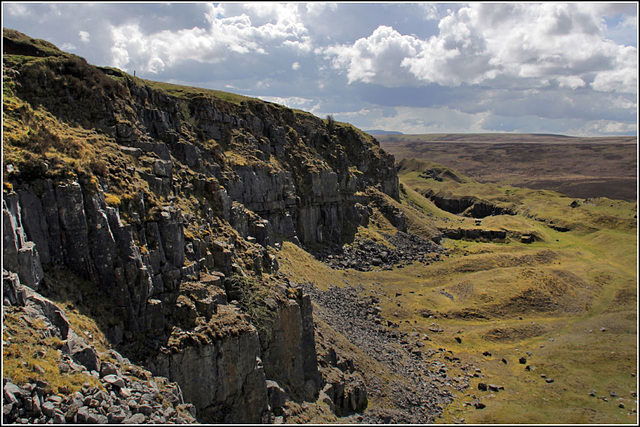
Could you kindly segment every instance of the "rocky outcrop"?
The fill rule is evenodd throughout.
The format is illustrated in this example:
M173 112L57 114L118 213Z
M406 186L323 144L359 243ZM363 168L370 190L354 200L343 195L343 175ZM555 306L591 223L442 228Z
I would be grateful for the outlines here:
M54 361L48 360L46 346L33 355L35 362L33 369L39 374L39 379L34 378L25 384L15 384L10 377L3 375L3 423L35 424L50 423L160 423L195 423L195 406L184 403L179 386L163 378L153 377L113 350L103 354L74 331L62 308L33 290L21 284L17 274L3 270L3 320L12 319L5 333L4 351L10 355L18 344L12 342L13 334L20 334L20 328L30 328L35 324L40 324L40 335L44 337L55 337L61 341L61 349ZM61 375L72 375L85 381L81 389L71 392L66 384L56 387L50 384L43 368L39 364L56 362ZM142 372L139 377L133 372Z
M187 251L192 250L185 242L180 211L173 209L162 211L157 221L149 221L142 227L122 224L116 209L106 206L102 192L88 193L77 183L57 184L47 182L42 185L51 188L50 198L38 197L32 186L22 188L21 193L45 206L43 210L54 213L29 226L42 245L48 247L58 241L62 251L58 260L50 256L47 268L67 267L79 277L96 283L114 303L115 318L121 316L121 321L110 328L108 334L113 344L126 344L125 333L134 332L155 339L167 337L168 327L175 325L187 331L196 327L196 318L210 319L218 314L218 304L226 304L223 273L203 277L199 287L189 287L187 280L199 279L207 264L231 272L232 252L221 243L214 244L210 262L204 261L189 269ZM200 412L199 419L215 422L260 422L267 409L265 374L260 358L262 349L256 329L244 321L249 330L234 337L227 337L211 344L186 346L179 354L162 355L147 362L154 372L180 384L188 401L194 403ZM272 345L266 353L276 378L298 392L301 399L314 397L319 387L313 342L313 324L310 301L300 296L301 309L295 299L280 308L275 319ZM29 241L21 221L23 209L16 193L8 193L4 199L5 233L4 254L7 266L17 271L20 278L37 288L34 276L42 280L43 270L38 258L36 267L20 262L20 250L37 253L37 245ZM95 371L99 362L93 350L77 341L68 351L73 360ZM19 301L25 298L5 285L8 301ZM232 328L242 328L242 322L235 322Z
M468 196L456 197L445 194L436 193L432 190L428 190L420 192L426 197L432 200L437 207L448 212L474 218L484 218L488 216L501 215L514 215L513 210L507 207L499 206L487 201L481 200L473 196Z
M323 383L317 369L311 300L299 291L292 292L290 299L279 300L275 314L261 337L236 306L227 305L229 300L237 298L226 284L225 274L220 272L204 273L207 262L201 262L203 270L185 268L190 248L185 244L179 211L170 209L161 212L158 221L148 221L143 228L123 224L116 209L105 206L102 192L83 192L78 184L56 184L48 182L43 185L52 187L54 195L60 194L61 198L38 198L32 187L25 187L22 192L43 205L50 212L71 194L76 198L75 208L65 207L37 224L36 234L43 245L50 245L57 235L49 230L59 230L62 255L58 264L50 257L47 267L66 267L79 276L95 282L113 299L115 314L124 316L125 321L111 327L108 332L113 344L127 344L125 333L135 332L156 340L175 335L187 336L200 333L198 325L211 319L225 319L225 312L237 312L239 317L215 331L222 336L208 334L206 342L194 342L180 347L180 351L164 350L143 360L155 375L166 377L180 385L187 402L193 403L198 411L198 419L208 422L238 422L255 423L269 420L266 379L273 379L286 388L288 397L299 401L315 399ZM20 241L22 246L35 247L22 230L20 219L23 209L15 192L6 195L4 214L8 228L4 236L8 243ZM72 361L97 372L101 362L95 351L71 333L66 350ZM212 268L232 271L232 253L226 244L213 242ZM51 303L41 303L42 308L61 330L68 330L68 324L61 310L51 308ZM15 273L5 280L5 298L14 304L27 298L8 283L19 280ZM85 248L85 254L73 250L73 244L67 236L71 233ZM13 249L11 245L5 245L5 251Z
M34 289L37 289L44 275L38 251L32 241L29 241L23 227L19 203L17 195L14 193L3 199L3 265L11 271L17 272L19 277L24 284Z
M180 384L186 401L193 403L198 409L199 421L211 423L260 423L266 420L268 407L266 379L260 356L260 346L257 331L248 324L234 326L242 329L238 334L228 336L206 345L189 345L177 352L162 354L153 361L151 367L152 371L158 375L164 376Z
M276 234L285 238L297 237L302 243L321 243L342 239L354 205L363 199L356 194L376 185L380 191L394 198L398 198L398 183L393 157L383 152L375 139L348 126L340 125L330 134L321 119L257 100L248 100L235 105L213 97L177 98L123 76L121 91L128 95L124 97L106 97L102 100L114 113L100 117L105 133L112 136L125 152L141 160L145 168L136 171L154 194L165 198L174 195L174 180L183 166L207 178L217 179L230 199L241 203L247 208L271 223ZM58 90L64 93L62 75L47 84L53 99ZM71 187L56 195L77 201L77 188ZM47 104L51 99L38 97L39 93L25 91L21 94L26 100L36 99ZM143 160L144 156L156 157L155 161ZM79 97L74 105L82 106L83 100ZM74 213L65 213L71 220ZM229 151L235 155L227 157Z
M324 385L317 366L310 298L294 290L291 295L279 278L272 245L286 239L302 245L333 244L352 237L357 226L367 224L373 199L398 198L398 181L393 157L383 152L375 139L347 124L334 123L330 128L320 118L259 100L240 97L230 102L207 91L187 94L172 87L143 82L115 69L91 67L83 59L63 53L45 43L30 49L27 37L4 31L8 54L51 55L48 61L13 61L5 71L7 92L27 113L7 116L15 129L29 129L45 110L47 124L11 139L16 155L6 169L3 199L3 235L5 268L17 274L21 282L34 289L43 289L52 297L70 291L79 303L90 305L88 289L105 318L102 326L111 345L180 385L202 419L213 422L256 422L270 420L267 380L275 381L290 400L314 400ZM264 285L266 292L255 297L269 316L262 320L253 300L233 288L238 277ZM67 349L73 361L95 369L100 363L89 348L72 340ZM379 208L399 227L404 229L402 213L385 202ZM53 280L53 272L69 273L68 284ZM22 301L23 294L8 292L8 301ZM91 160L78 159L84 152L100 156ZM51 146L50 157L41 155Z
M261 340L262 348L262 356L267 377L278 382L285 390L290 398L299 401L315 401L322 384L322 379L318 371L311 300L309 295L303 295L302 289L298 288L290 294L291 298L284 301L278 305L277 312L271 324Z
M466 240L476 240L491 241L504 242L507 237L507 231L501 230L494 230L471 228L473 229L459 228L454 229L450 228L442 228L440 230L446 238L457 240L463 239Z

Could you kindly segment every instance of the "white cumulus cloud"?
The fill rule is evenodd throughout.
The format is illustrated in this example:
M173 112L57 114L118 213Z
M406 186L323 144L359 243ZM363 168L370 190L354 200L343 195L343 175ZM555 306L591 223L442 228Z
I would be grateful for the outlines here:
M80 41L84 43L89 43L90 41L90 33L86 31L82 30L80 30L78 34L80 38Z
M226 60L233 54L266 54L268 50L278 45L303 52L310 52L310 48L306 34L307 30L297 17L297 9L294 4L278 5L267 3L249 3L241 6L259 20L265 20L261 25L254 24L251 17L244 13L228 16L225 7L234 5L211 6L206 16L209 28L198 27L145 33L137 23L125 24L111 27L111 36L114 44L111 50L112 60L116 66L126 69L134 67L153 73L160 73L166 68L190 60L202 63L219 63Z
M380 26L369 37L357 39L353 44L331 46L322 51L332 59L333 66L346 71L349 83L357 81L380 84L391 87L413 80L413 85L434 83L447 86L457 86L463 84L505 84L544 87L555 81L564 87L578 88L590 84L595 90L635 93L637 84L637 51L635 47L616 44L604 36L603 31L606 27L600 14L605 9L578 4L544 3L540 4L474 4L452 11L438 22L439 33L426 39L403 34L388 26Z
M402 63L403 58L416 56L421 43L417 38L409 35L402 35L391 27L387 26L379 26L369 37L359 39L352 45L334 45L320 51L328 58L332 58L333 67L337 69L346 69L349 83L356 81L362 81L368 83L379 83L390 86L399 86L409 83L412 79Z

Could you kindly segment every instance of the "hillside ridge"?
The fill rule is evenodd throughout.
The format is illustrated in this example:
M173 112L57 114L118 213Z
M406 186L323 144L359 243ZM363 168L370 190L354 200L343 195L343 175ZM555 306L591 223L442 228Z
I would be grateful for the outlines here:
M82 58L61 51L49 43L4 28L3 76L4 80L3 162L4 284L27 287L54 302L55 311L91 323L107 347L118 350L139 365L178 384L200 422L271 422L287 415L282 406L307 402L315 408L319 393L328 398L332 405L318 411L330 420L362 409L367 397L356 374L345 377L335 365L318 365L311 301L300 285L280 275L275 255L284 241L310 248L330 249L353 238L359 224L368 222L371 189L392 199L400 197L394 158L382 151L374 138L346 123L333 122L271 103L224 92L143 80L113 68L92 66ZM18 399L5 420L49 421L51 415L20 410L25 403ZM83 376L109 362L105 352L89 343L96 364L77 368ZM20 387L30 387L21 366L10 364L13 370L2 372ZM2 308L21 315L29 308L22 298L4 304ZM40 400L64 392L63 388L42 390ZM54 369L46 375L53 383L61 374ZM87 416L72 415L67 421L82 422ZM88 407L82 410L98 418L101 414Z

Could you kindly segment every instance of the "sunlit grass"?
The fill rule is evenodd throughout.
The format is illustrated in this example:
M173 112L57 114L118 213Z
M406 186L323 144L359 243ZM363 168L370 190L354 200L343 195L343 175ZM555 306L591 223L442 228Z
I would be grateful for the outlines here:
M364 293L379 296L383 317L401 325L400 330L428 335L427 348L447 348L466 363L472 363L482 371L483 378L472 379L470 388L458 395L455 402L447 408L441 422L452 422L463 417L468 423L634 423L637 418L628 414L637 405L629 392L635 388L637 322L637 250L635 221L636 203L593 198L574 208L569 206L573 200L558 193L475 183L439 182L418 177L415 171L400 176L406 192L402 196L403 204L421 212L436 227L476 227L475 219L461 217L439 209L418 190L448 191L455 196L471 195L491 201L513 204L517 214L483 218L481 227L505 230L513 234L536 234L535 243L525 244L510 236L504 243L458 240L445 240L449 256L428 266L417 263L398 269L366 272L331 270L296 247L285 247L278 257L284 272L291 277L306 277L322 289L334 284L364 285ZM506 389L495 394L477 391L477 382L501 384ZM536 307L537 300L517 300L528 291L549 299L549 306ZM488 406L481 410L462 404L479 398ZM573 230L561 232L550 227L559 224L571 226ZM428 331L432 322L445 330L441 334ZM486 317L461 317L465 310ZM423 317L420 312L427 308L436 317ZM361 237L376 231L370 223L370 231L359 230ZM452 365L450 375L463 373ZM587 395L592 388L598 392L595 398ZM527 357L526 365L518 362L519 357ZM541 374L554 379L548 384ZM525 365L535 366L534 370L526 371ZM492 357L482 356L485 351L492 352ZM618 392L616 398L609 396L610 391Z

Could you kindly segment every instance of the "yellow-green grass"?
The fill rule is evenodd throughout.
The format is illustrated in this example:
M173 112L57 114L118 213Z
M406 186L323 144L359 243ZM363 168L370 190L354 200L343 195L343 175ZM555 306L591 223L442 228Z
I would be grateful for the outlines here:
M517 211L523 215L546 222L552 222L556 225L589 232L602 228L610 228L631 231L636 225L637 203L601 198L578 200L578 207L566 209L577 199L568 197L552 191L528 189L488 183L478 183L473 181L462 183L446 179L440 182L433 179L421 178L419 171L411 171L402 175L402 182L406 189L415 190L414 194L420 191L430 190L436 193L448 194L452 197L474 196L502 206L515 206Z
M621 219L632 217L635 213L635 204L600 199L588 207L592 215L608 216L611 220L597 223L623 229L603 229L589 234L574 232L560 233L536 223L550 237L530 246L551 249L559 255L551 267L539 266L540 272L552 268L556 271L563 271L581 279L571 291L586 296L585 310L579 313L524 315L522 319L500 319L499 324L505 329L514 328L534 321L544 326L542 335L527 339L497 342L485 339L486 331L496 325L481 327L482 321L439 320L444 327L464 328L462 344L451 341L442 343L475 356L477 361L485 360L479 354L482 349L512 353L530 351L534 354L529 363L538 365L536 371L528 372L513 357L510 364L483 363L489 370L483 369L493 382L501 381L507 390L496 394L482 411L470 406L463 410L452 405L449 419L462 416L469 422L531 423L554 422L634 422L635 418L627 415L631 407L635 407L629 393L635 382L630 373L636 372L636 334L637 298L634 290L636 286L637 251L635 234ZM550 192L534 192L525 190L523 203L546 202L539 210L552 220L562 215L577 222L574 212L562 198ZM612 304L614 294L627 298L626 316L613 317L602 313ZM616 389L619 396L624 396L625 410L619 407L608 394ZM466 273L465 278L468 282L481 284L486 290L488 281L473 281L483 277ZM592 387L602 396L609 396L610 403L587 396ZM493 257L510 246L484 244L483 247L495 246ZM539 377L542 372L554 379L554 383L548 384ZM479 244L457 242L454 246L474 248ZM512 275L511 289L523 283ZM622 357L616 358L610 354L611 348L617 348ZM500 271L487 271L499 279ZM493 292L503 297L504 293L493 287ZM599 332L601 327L607 328L606 332ZM476 396L481 393L474 389Z
M234 104L239 104L244 101L254 100L252 101L266 102L255 98L218 90L201 88L177 84L165 82L161 82L145 79L140 79L147 85L154 89L164 91L169 94L178 98L189 99L198 97L209 96L221 99Z
M277 255L279 270L288 277L299 283L312 283L322 290L326 290L331 286L343 286L346 275L345 271L331 269L330 267L315 259L312 255L290 242L284 242L281 250Z
M458 196L469 195L513 205L518 214L483 218L481 227L537 236L535 243L525 244L518 239L508 238L505 243L445 240L448 256L430 265L415 264L387 271L360 272L353 270L335 272L314 259L303 258L301 249L285 263L288 273L305 274L320 287L336 284L364 285L365 293L379 297L383 317L400 324L400 330L429 335L426 347L450 349L464 363L470 363L481 370L483 377L472 379L470 389L456 395L456 401L447 408L441 422L454 422L463 417L467 423L635 423L638 419L629 412L637 405L629 392L636 391L637 357L637 261L636 204L606 199L582 200L580 207L570 208L572 199L553 192L505 187L493 184L439 182L422 178L415 171L400 175L405 191L401 202L422 212L431 224L442 228L475 227L475 219L463 218L439 209L418 191L445 189ZM512 300L528 290L535 296L547 298L552 304L536 308L536 298L515 305ZM479 382L501 385L506 389L499 392L482 392L476 389ZM487 405L483 410L465 404L477 398ZM549 226L568 224L573 229L562 233ZM436 334L428 330L434 322L445 331ZM463 372L451 363L450 376L459 375ZM422 317L423 309L427 309L436 317ZM526 365L518 363L520 356L527 359ZM591 389L596 390L597 397L588 396ZM554 379L548 384L541 374ZM492 352L492 357L482 356L485 351ZM536 368L530 371L524 369L527 364ZM619 397L610 397L611 390Z
M44 322L38 319L34 320L17 310L8 309L5 315L3 325L3 341L7 344L3 345L3 378L10 378L16 385L24 385L29 382L37 380L45 381L47 391L54 394L59 393L67 394L80 390L84 383L88 382L93 386L99 385L99 380L87 373L62 373L57 365L61 358L60 349L64 342L59 338L47 336L45 332L47 328ZM74 315L69 318L73 325L79 319ZM87 323L91 320L84 319Z
M481 423L586 423L609 422L634 423L637 417L628 415L631 408L636 406L629 392L635 389L635 379L630 375L637 372L637 292L637 244L633 218L637 209L635 204L599 198L574 209L568 206L572 199L550 192L498 188L494 193L489 184L479 192L475 184L471 189L457 187L459 195L482 194L495 200L503 194L516 197L516 202L535 209L538 216L558 223L563 220L578 226L584 221L597 230L590 233L582 227L575 227L580 231L558 232L521 215L514 217L499 216L483 219L487 228L525 229L529 227L546 238L527 247L532 249L552 251L556 256L551 262L533 267L499 267L479 272L460 273L460 264L438 281L451 294L460 289L481 288L483 292L467 293L456 297L458 306L471 305L482 306L487 296L503 299L519 287L542 286L541 276L558 273L562 279L575 278L561 282L556 301L575 299L584 304L583 309L575 312L524 313L520 316L489 320L435 319L443 328L463 338L460 345L449 336L431 334L435 345L442 345L468 357L481 367L487 377L480 381L499 383L507 389L484 401L488 408L477 410L472 406L452 405L444 419L449 421L462 417L468 422ZM487 257L498 263L501 256L523 252L522 243L499 244L467 242L448 243L454 255L443 263L459 264L459 254L465 256L467 264L487 263ZM442 310L455 303L440 295L429 299L432 306ZM487 332L497 328L507 331L505 340L495 341L487 339ZM522 356L528 357L528 364L536 365L536 370L528 372L516 360ZM594 388L600 396L608 396L609 402L590 397L587 393ZM470 395L490 394L470 389L460 401L471 401ZM526 337L532 321L540 327L532 337ZM539 376L543 373L555 380L549 385ZM620 402L608 395L615 390L624 401ZM480 354L488 350L495 356L489 360ZM526 275L534 275L535 281L527 284ZM498 362L503 356L508 359L507 365ZM615 316L606 312L613 309L618 310ZM525 351L532 351L533 357L526 356ZM434 319L425 319L423 323L431 323Z

